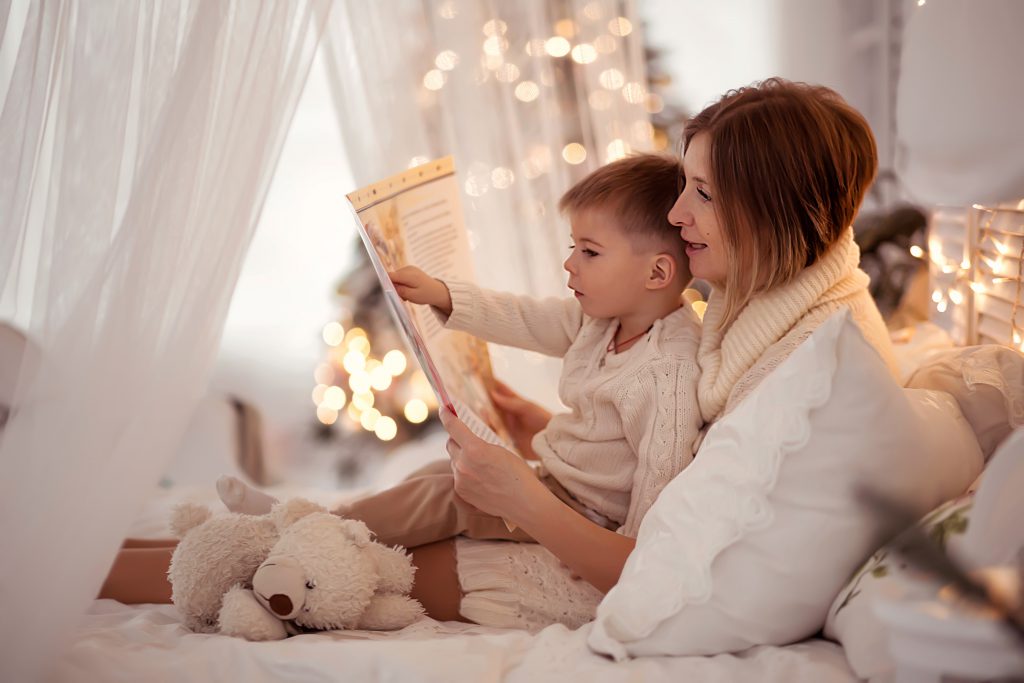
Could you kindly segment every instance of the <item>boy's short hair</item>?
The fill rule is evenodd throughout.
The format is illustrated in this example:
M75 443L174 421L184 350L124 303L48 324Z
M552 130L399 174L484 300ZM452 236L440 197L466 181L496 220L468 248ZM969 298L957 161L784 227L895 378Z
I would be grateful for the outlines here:
M620 221L626 235L644 237L675 247L674 251L681 255L683 251L683 244L678 227L672 225L668 219L668 214L679 195L679 181L682 176L682 167L678 158L652 154L636 154L611 162L588 174L565 193L559 201L559 210L569 217L578 212L598 208L612 212Z

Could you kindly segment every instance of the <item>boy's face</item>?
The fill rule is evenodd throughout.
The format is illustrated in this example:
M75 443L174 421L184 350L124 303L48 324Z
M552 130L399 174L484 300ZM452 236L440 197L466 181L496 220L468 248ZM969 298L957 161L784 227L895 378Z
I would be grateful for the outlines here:
M647 290L645 285L650 274L651 258L657 251L641 246L643 241L630 238L620 227L615 213L598 207L577 212L571 216L573 246L564 266L569 274L568 287L573 290L585 314L594 318L615 318L633 313Z

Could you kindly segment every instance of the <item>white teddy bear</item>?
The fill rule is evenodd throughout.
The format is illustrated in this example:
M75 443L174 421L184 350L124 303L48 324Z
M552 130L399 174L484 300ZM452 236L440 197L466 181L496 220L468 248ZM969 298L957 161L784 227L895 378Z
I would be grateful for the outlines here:
M191 629L201 632L218 632L254 640L274 640L308 630L355 629L393 630L412 624L423 614L422 606L408 595L413 583L414 568L406 551L376 543L363 522L343 519L308 501L297 499L277 504L269 515L253 516L233 513L215 516L204 506L184 505L175 510L171 527L181 540L172 557L169 573L173 599Z

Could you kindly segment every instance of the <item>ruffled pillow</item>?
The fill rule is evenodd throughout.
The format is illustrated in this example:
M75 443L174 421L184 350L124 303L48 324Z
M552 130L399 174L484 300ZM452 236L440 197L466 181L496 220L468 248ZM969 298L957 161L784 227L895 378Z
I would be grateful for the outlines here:
M894 531L868 507L860 493L865 489L898 501L919 515L965 490L982 468L979 445L954 400L945 393L900 388L846 311L831 317L732 411L710 429L693 463L665 487L640 526L636 548L626 563L620 581L601 602L588 642L594 650L621 658L639 655L706 655L741 650L755 645L789 643L810 636L823 626L829 605L856 568Z
M1024 498L1019 494L1024 488L1024 429L1018 429L999 446L984 472L966 493L941 505L923 518L911 533L924 533L958 564L968 570L1002 565L1010 566L1024 548ZM879 602L935 599L939 586L935 579L907 563L898 551L905 540L902 535L883 546L857 571L832 604L826 621L825 635L842 643L849 664L858 677L868 679L884 679L895 674L895 664L890 653L889 626L875 611Z
M1024 355L1011 348L990 344L955 349L941 352L931 357L914 372L907 381L907 387L945 391L956 399L963 415L972 426L986 460L1013 429L1024 423Z

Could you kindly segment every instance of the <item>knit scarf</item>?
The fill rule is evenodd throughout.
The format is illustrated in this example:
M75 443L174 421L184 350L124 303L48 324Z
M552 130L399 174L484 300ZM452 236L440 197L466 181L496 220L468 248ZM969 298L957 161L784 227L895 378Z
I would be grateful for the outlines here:
M701 375L698 386L698 399L703 419L709 424L720 417L737 382L754 367L769 348L778 342L811 313L826 312L830 314L846 301L867 293L869 278L858 266L860 255L858 246L854 243L852 228L848 228L837 242L815 262L787 284L754 296L727 329L718 329L724 313L724 298L721 291L712 291L703 320L703 331L698 353Z

